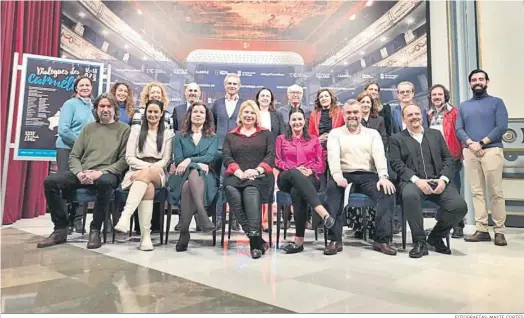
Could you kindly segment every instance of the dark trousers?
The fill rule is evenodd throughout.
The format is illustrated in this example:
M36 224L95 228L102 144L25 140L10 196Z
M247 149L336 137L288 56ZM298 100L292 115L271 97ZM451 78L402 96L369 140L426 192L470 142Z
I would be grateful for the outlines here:
M261 236L261 199L259 189L253 186L247 186L244 188L238 188L228 185L224 188L226 197L230 207L230 211L234 213L243 230L249 237L254 236Z
M305 233L305 227L308 216L308 205L314 208L321 204L317 195L317 191L320 185L320 181L314 176L305 177L301 172L296 169L292 169L281 172L278 177L277 183L280 190L289 193L292 199L296 230L296 237L304 237Z
M67 189L92 188L96 188L96 197L95 206L93 212L93 221L91 222L90 229L100 230L104 221L106 212L109 207L110 200L113 192L119 185L119 178L111 174L104 174L91 185L87 185L81 184L77 177L72 172L68 171L49 175L44 181L44 192L54 225L54 229L62 229L68 227L68 219L67 210L62 198L61 191Z
M460 160L455 160L454 162L452 179L451 181L456 187L459 193L461 192L461 178L460 173L462 169L462 161ZM464 219L461 219L456 226L462 228L466 227L465 226Z
M440 206L441 210L441 214L437 223L433 229L431 235L439 238L443 238L447 236L453 226L463 219L467 211L467 207L466 203L457 190L455 186L451 184L447 185L444 191L440 194L425 195L414 183L405 183L401 188L402 207L411 230L413 242L422 241L426 240L423 224L422 204L424 200L428 200Z
M58 172L66 172L70 171L69 164L69 157L72 149L57 148L56 159L57 166L58 168ZM69 213L71 217L72 222L80 222L83 214L82 208L79 208L77 204L71 204ZM71 194L66 188L63 192L64 197L68 198Z
M361 193L369 197L377 203L375 219L376 232L374 240L379 243L388 243L392 237L392 219L395 202L395 195L388 195L377 189L378 174L369 172L353 172L351 173L343 173L343 177L353 186L352 192ZM330 239L338 242L342 241L342 229L345 222L343 210L344 194L345 189L337 185L331 178L328 182L325 200L329 214L336 220L335 224L328 232Z

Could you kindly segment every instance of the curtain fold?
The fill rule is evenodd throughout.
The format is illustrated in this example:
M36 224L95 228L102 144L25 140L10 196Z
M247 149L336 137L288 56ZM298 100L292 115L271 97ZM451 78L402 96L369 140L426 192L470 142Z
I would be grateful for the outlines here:
M4 160L9 160L9 171L7 176L6 199L4 205L3 224L11 224L21 218L31 218L45 214L46 206L43 190L43 181L48 175L49 162L39 162L13 161L11 152L9 159L5 157L4 150L6 140L8 107L13 58L14 51L20 53L20 63L22 54L26 53L57 57L59 52L61 1L1 1L1 10L2 60L1 69L2 73L1 82L2 93L0 101L1 113L5 115L0 117L1 148L1 156L2 167ZM14 113L15 113L12 130L12 141L15 136L18 104L14 104ZM17 86L14 100L18 100L19 85Z

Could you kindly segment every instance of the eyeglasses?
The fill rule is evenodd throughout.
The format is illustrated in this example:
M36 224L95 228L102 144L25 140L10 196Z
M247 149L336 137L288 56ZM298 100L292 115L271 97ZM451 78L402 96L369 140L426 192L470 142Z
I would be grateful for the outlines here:
M412 91L410 90L405 90L401 91L399 91L397 92L401 95L407 95L412 93Z
M303 93L299 91L291 91L290 94L293 95L300 95Z

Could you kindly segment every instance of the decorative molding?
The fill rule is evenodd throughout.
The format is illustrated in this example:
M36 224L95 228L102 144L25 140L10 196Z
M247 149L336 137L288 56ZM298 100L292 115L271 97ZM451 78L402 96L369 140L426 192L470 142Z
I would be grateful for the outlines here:
M304 65L304 59L298 54L294 52L283 52L261 51L248 51L226 50L218 50L198 49L193 51L188 55L187 60L188 63L213 63L236 64L276 65Z

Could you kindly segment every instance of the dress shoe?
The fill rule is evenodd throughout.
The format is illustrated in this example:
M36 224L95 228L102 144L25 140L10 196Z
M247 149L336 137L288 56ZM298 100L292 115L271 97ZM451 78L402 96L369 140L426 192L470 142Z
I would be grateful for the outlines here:
M409 253L409 257L412 258L420 258L429 254L428 251L427 246L425 241L418 241L414 243L414 247L413 248Z
M495 233L495 237L494 244L498 246L506 246L507 244L507 242L505 238L504 234L500 233Z
M342 252L343 250L343 246L342 242L331 241L329 245L324 249L324 255L335 255L339 252Z
M335 224L335 219L330 215L326 215L322 220L325 227L329 229L330 228Z
M89 235L87 246L87 249L96 249L102 246L100 235L100 231L95 229L91 229Z
M489 233L490 232L486 232L476 231L473 235L469 236L467 236L463 239L467 242L487 242L491 241L491 237Z
M433 247L436 253L437 252L438 253L450 255L451 254L451 250L446 246L442 238L433 237L429 236L427 240L427 244Z
M457 226L453 228L453 232L451 237L454 238L462 238L464 237L463 228Z
M175 225L174 230L176 232L180 231L181 227L181 225L179 221L178 224Z
M374 250L385 254L393 256L397 254L397 253L396 249L395 249L388 244L387 243L383 243L373 242L372 247Z
M38 248L43 248L65 243L66 243L68 230L67 228L62 228L64 229L57 229L52 232L47 238L40 241L37 245Z
M177 252L183 252L187 250L188 245L190 238L190 233L188 232L183 232L185 233L180 233L179 239L176 245L176 248L175 248Z
M291 242L289 243L283 247L285 254L293 254L301 252L304 250L303 243L302 245L298 245L294 242Z

